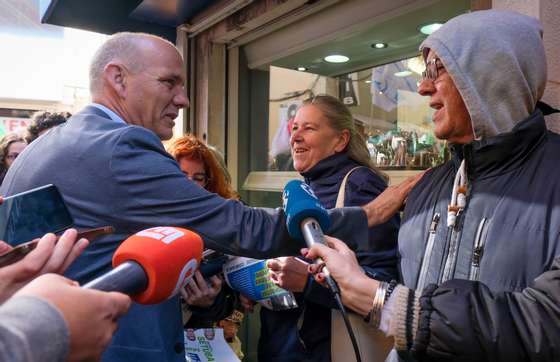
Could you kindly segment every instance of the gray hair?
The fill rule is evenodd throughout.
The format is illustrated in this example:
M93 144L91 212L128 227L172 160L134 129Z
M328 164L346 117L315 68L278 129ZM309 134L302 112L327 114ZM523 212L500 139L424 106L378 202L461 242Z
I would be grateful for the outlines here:
M112 61L118 60L127 66L131 72L137 72L142 70L145 65L143 61L141 44L146 41L162 41L170 45L175 48L175 45L163 38L151 34L130 32L120 32L113 35L103 43L103 45L97 50L92 59L89 70L90 90L92 94L99 89L100 83L104 69Z
M373 164L363 136L357 131L353 115L350 111L338 98L328 95L317 95L312 98L307 99L303 101L302 107L306 105L313 105L318 107L322 112L328 121L329 125L338 132L342 132L344 130L348 130L350 135L348 143L345 150L349 158L361 165L370 168L378 175L388 183L389 178L386 174L382 172Z

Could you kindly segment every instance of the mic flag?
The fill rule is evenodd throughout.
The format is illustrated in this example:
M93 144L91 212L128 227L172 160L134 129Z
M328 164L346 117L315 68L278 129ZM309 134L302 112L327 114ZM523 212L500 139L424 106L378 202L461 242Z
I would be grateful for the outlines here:
M114 269L86 284L83 288L88 288L106 291L119 291L131 295L134 301L143 304L157 304L177 294L192 278L202 258L203 242L199 235L186 229L175 227L153 227L139 232L126 239L114 253L112 263Z
M127 239L116 251L113 258L113 268L127 261L134 261L141 265L148 277L148 285L146 290L135 297L135 301L142 303L157 303L177 294L190 280L200 263L203 249L203 242L199 235L186 229L175 227L157 227L141 231Z
M287 226L289 234L294 238L300 240L304 240L301 228L301 224L304 219L309 218L315 219L319 224L322 230L327 230L330 226L330 219L327 210L321 204L309 186L300 180L292 180L286 184L283 193L283 207L287 216Z

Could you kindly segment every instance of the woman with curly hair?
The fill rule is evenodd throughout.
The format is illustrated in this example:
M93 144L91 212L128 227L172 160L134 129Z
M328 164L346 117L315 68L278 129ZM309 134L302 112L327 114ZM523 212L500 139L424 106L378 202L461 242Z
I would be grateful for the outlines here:
M187 305L189 317L185 327L189 332L189 329L205 328L205 331L216 326L224 328L224 337L238 357L242 359L241 343L237 336L237 330L243 316L242 312L234 309L243 309L249 300L240 300L240 296L227 287L222 288L223 280L217 276L212 276L206 282L198 270L191 283L189 283L181 293ZM232 188L230 183L231 179L223 161L221 154L216 150L206 145L193 135L186 135L170 143L167 151L175 158L186 177L207 190L228 199L239 199L238 195ZM232 320L236 321L235 328L226 328Z
M222 157L217 151L213 150L193 135L186 135L173 141L168 148L168 152L173 156L187 177L209 191L217 194L224 198L231 199L238 199L238 195L232 188L229 182L229 175L226 168L218 160Z
M4 136L4 137L0 142L0 184L1 184L9 168L15 160L24 149L27 145L26 141L19 134L11 133Z

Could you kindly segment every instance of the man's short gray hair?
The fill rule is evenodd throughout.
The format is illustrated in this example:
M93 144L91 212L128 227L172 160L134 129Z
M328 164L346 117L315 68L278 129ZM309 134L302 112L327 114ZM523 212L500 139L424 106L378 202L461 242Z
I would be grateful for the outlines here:
M102 75L106 65L113 61L118 60L127 66L131 72L137 72L142 70L145 65L143 61L141 44L147 40L156 40L165 42L175 48L175 45L163 38L151 34L130 32L120 32L113 35L108 39L104 43L96 52L93 57L91 62L89 71L90 91L92 94L97 90L101 84Z

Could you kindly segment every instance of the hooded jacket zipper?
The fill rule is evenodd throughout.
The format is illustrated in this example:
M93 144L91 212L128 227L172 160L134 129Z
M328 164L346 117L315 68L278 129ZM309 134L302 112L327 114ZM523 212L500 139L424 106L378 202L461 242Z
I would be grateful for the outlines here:
M449 224L449 212L448 215L448 227L449 231L446 240L446 250L444 253L444 258L442 264L443 269L440 272L438 283L441 284L453 278L455 271L460 244L462 233L462 224L464 217L463 217L468 207L467 195L470 195L472 191L472 183L467 183L466 170L464 176L465 180L461 181L466 183L467 189L462 194L464 198L463 204L461 207L459 204L455 205L460 207L452 224ZM460 165L456 175L458 177L462 167L466 167L465 159L469 158L470 152L466 149L464 149L464 158Z
M455 226L451 227L451 231L450 236L448 239L448 249L444 261L443 266L444 264L443 272L440 277L439 284L443 283L453 277L456 264L459 247L461 233L460 226L462 222L463 217L463 212L460 212L457 216L457 220Z
M437 227L440 219L440 213L435 213L433 217L431 222L428 236L428 240L426 246L424 256L422 262L419 276L416 289L421 290L425 287L425 283L430 262L435 240Z
M475 237L473 247L473 254L471 263L471 267L469 275L469 280L473 280L477 281L479 279L480 263L483 256L485 243L486 239L486 231L487 219L483 218L479 224Z

